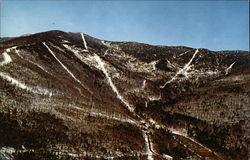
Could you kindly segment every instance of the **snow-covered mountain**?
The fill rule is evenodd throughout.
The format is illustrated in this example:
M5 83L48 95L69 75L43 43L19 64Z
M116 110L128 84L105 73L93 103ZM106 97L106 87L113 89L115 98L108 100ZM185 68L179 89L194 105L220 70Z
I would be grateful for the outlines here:
M0 159L125 159L146 159L150 160L167 159L197 159L226 160L235 159L244 160L249 158L249 135L250 63L250 54L246 51L222 51L216 52L205 49L196 49L185 47L178 47L156 46L132 42L115 42L100 40L82 33L68 33L60 31L50 31L41 33L0 40Z

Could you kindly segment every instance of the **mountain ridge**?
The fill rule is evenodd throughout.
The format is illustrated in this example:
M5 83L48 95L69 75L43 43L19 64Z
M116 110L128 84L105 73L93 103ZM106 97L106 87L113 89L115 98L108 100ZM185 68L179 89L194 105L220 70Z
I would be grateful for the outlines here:
M26 159L32 157L43 157L49 155L51 159L66 159L70 157L77 159L89 158L94 159L131 159L201 159L205 157L209 159L247 159L249 152L247 148L249 138L248 133L249 92L250 76L249 68L250 56L249 52L225 51L216 52L205 49L197 49L186 47L155 46L132 42L116 42L100 40L79 32L50 31L8 40L0 43L0 51L2 55L0 59L1 99L0 104L3 117L0 126L7 127L7 129L0 130L0 135L5 138L0 139L1 154L9 158L26 156ZM8 155L6 146L14 152ZM26 138L31 134L32 140ZM17 131L21 134L16 134L12 131ZM48 133L42 131L48 129Z
M11 39L26 37L33 36L38 36L39 34L50 33L59 33L57 34L62 33L77 33L75 34L83 33L83 34L88 36L90 35L86 34L82 32L65 32L61 30L49 30L51 31L46 31L30 34L25 34L20 36L10 37L0 37L0 39L7 39L3 41L9 41ZM173 46L159 45L155 45L147 43L138 42L134 41L114 41L112 42L123 43L138 43L152 46L165 47L178 47L187 48L191 49L193 47L183 46ZM236 51L243 52L247 52L247 50L218 50L214 51L216 50L211 50L209 51L219 52ZM94 38L98 40L102 40L100 39L96 38ZM205 48L198 48L201 49L207 49ZM93 38L95 37L91 37L91 36L89 37ZM106 40L104 41L108 41L110 40ZM208 48L207 50L209 50Z

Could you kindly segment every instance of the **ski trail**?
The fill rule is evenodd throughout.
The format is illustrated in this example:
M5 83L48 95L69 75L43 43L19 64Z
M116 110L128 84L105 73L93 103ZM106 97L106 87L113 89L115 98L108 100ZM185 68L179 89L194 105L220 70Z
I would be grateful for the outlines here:
M183 56L183 55L188 53L189 51L190 50L187 51L176 56L176 58Z
M189 62L184 66L183 70L184 72L190 69L190 65L195 57L196 55L199 51L197 48L196 50Z
M108 54L108 50L109 49L105 50L104 56L106 56Z
M33 93L44 95L47 95L52 96L53 94L53 92L47 89L42 88L38 88L30 87L14 78L13 78L10 76L2 72L0 72L0 77L1 77L6 80L10 82L11 84L16 86L22 89L29 91Z
M81 86L92 94L93 94L90 90L85 87L84 86L81 82L81 81L77 79L71 71L61 62L53 52L46 44L47 43L43 42L44 45L49 51L52 55L58 62L70 75L73 79L81 85Z
M206 147L200 143L191 138L186 135L179 132L175 130L170 130L172 134L178 135L184 137L193 142L196 144L197 144L203 148L207 149L208 151L212 152L212 150Z
M150 143L149 145L150 141L149 143L149 138L146 132L144 131L142 132L145 143L146 151L146 153L148 157L147 156L148 160L154 160L153 155L153 154L150 148Z
M31 62L33 61L27 61L36 66L48 74L52 76L54 76L50 73L48 72L50 71L48 71L42 67L42 66L37 63Z
M154 151L153 146L150 139L150 135L149 135L146 133L145 133L147 137L148 141L148 145L149 149L152 154L152 155L156 155L163 158L164 159L168 160L172 160L173 158L170 156L166 154L164 154L162 155Z
M124 118L120 118L116 116L112 116L114 115L110 116L102 113L96 112L90 112L90 115L94 117L100 117L109 119L118 121L122 122L126 122L132 124L136 124L136 121L132 120L133 119Z
M133 112L134 110L134 108L130 106L129 102L127 102L119 92L118 90L112 81L112 80L107 71L105 67L105 62L103 62L101 58L97 55L95 54L93 58L95 59L99 67L97 68L100 68L106 77L106 80L107 78L109 84L112 89L116 94L117 96L130 112Z
M193 139L188 136L187 135L187 134L181 132L175 129L171 128L167 128L164 126L160 125L155 121L153 119L149 119L150 125L154 127L156 129L164 129L166 131L172 131L170 132L174 135L180 136L188 140L193 142L194 143L198 145L202 148L206 150L211 153L215 154L217 157L218 158L222 160L222 159L217 153L212 151L212 150L205 146ZM163 157L167 159L171 159L172 157L168 155L164 154ZM187 148L190 150L193 150L188 147ZM197 155L201 157L198 153ZM160 154L154 153L156 154L158 155ZM152 150L153 154L154 152ZM197 153L194 151L193 151L193 152ZM184 145L186 146L185 143Z
M81 37L83 41L85 49L89 50L88 49L87 44L84 36L83 33L79 33L81 34Z
M191 68L191 64L193 60L199 51L197 48L196 50L192 57L187 64L185 64L183 68L178 71L172 79L168 81L162 86L159 87L161 88L165 88L166 85L172 82L177 79L178 75L183 74L186 78L187 76L187 71Z
M234 62L225 70L226 74L227 75L233 66L234 66L235 62Z
M146 80L143 80L142 85L142 89L145 89L146 85Z
M49 95L51 97L53 93L53 92L47 89L41 88L36 87L38 88L36 88L30 87L19 81L14 78L13 78L7 74L3 72L0 72L0 77L1 77L11 83L11 84L16 86L22 89L29 91L33 93L44 95ZM6 65L7 64L11 62L12 62L12 60L10 56L9 56L7 52L10 52L11 49L7 49L6 52L3 53L3 57L4 59L1 63L0 61L0 66ZM11 47L15 49L16 52L16 47Z
M6 159L3 160L13 160L15 152L16 153L21 153L30 152L34 152L34 149L27 149L23 146L25 145L20 146L23 148L19 149L16 149L12 147L4 147L0 148L0 159L2 156Z
M31 91L32 89L28 87L23 83L17 80L2 72L0 72L0 76L4 79L10 82L11 82L11 84L15 85L20 88L26 90Z
M162 157L167 160L173 160L173 157L170 156L166 154L162 154L164 155Z
M102 111L95 109L93 110L92 108L91 111L87 112L87 114L91 115L89 116L98 117L105 118L107 119L114 120L122 122L126 122L132 124L137 124L137 121L129 118L123 118L120 116L114 115L116 114L111 114L103 113ZM73 105L71 106L70 107L80 111L86 112L86 109L80 108L82 107L74 106Z
M202 148L213 154L217 156L217 158L221 159L222 160L223 160L217 153L212 151L212 150L200 143L184 134L181 133L175 130L170 130L173 135L177 135L183 137L184 137L189 140L198 145ZM196 154L200 156L198 153ZM190 147L189 149L191 150ZM195 150L194 152L196 153Z
M9 56L7 52L11 51L8 49L7 48L6 52L3 53L3 59L4 59L1 63L0 61L0 66L6 65L7 64L11 62L12 62L12 60L10 56Z
M52 74L50 73L40 65L39 64L34 62L30 60L25 59L24 57L20 55L18 50L16 49L15 48L15 52L17 55L18 56L22 59L34 65L42 70L48 74L52 76Z

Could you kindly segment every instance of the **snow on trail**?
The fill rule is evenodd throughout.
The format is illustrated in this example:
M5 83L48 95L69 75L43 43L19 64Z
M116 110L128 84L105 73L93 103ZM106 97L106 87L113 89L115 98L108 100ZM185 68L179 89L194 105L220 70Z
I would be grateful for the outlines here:
M124 105L125 103L125 105L130 112L133 112L134 110L133 106L132 108L131 105L130 106L129 102L127 102L119 92L118 90L112 81L111 77L110 77L108 72L107 71L105 67L105 62L103 62L101 58L97 55L95 54L93 58L95 59L98 64L98 68L102 70L102 71L106 77L106 80L107 78L109 84L112 89L116 94L118 98L118 100L119 98Z
M87 44L84 36L83 33L80 33L84 44L85 49L89 50L88 49Z
M189 51L189 50L176 56L176 58L180 57L188 53Z
M145 141L146 148L146 152L148 156L148 160L149 160L153 159L153 155L156 155L163 158L164 159L168 160L172 160L173 158L170 156L166 154L164 154L162 155L154 151L151 140L150 141L150 136L145 132L143 132L143 136Z
M10 82L11 84L16 86L20 88L37 94L48 95L51 97L53 93L53 92L47 89L36 87L37 88L33 87L30 87L14 78L13 78L7 74L3 72L0 72L0 77L1 77L6 80ZM1 63L0 61L0 66L6 65L7 64L11 62L12 62L12 61L11 57L7 54L8 51L9 53L12 48L13 50L14 48L16 52L16 48L17 47L13 47L10 49L5 50L7 51L3 53L3 57L4 59Z
M18 52L18 49L15 48L15 52L17 55L17 57L18 55L21 59L26 60L30 63L36 66L48 74L52 76L52 74L50 73L40 65L39 64L34 62L30 60L25 59L22 55L21 57L19 50Z
M107 115L99 112L95 112L91 111L90 114L92 116L97 117L101 117L109 119L118 121L122 122L126 122L132 124L137 124L136 121L133 120L128 118L121 118L117 116L113 115L109 116L111 115Z
M81 54L82 50L83 51L88 51L84 49L84 50L81 49L81 50L77 48L73 48L73 47L66 44L63 44L64 47L70 51L74 53L74 54L78 59L84 63L89 64L87 65L92 65L89 63L93 60L88 60L88 57L90 57L86 54Z
M170 156L166 154L163 154L163 158L169 160L173 160L173 157Z
M226 74L227 75L233 66L234 66L235 62L234 62L225 70Z
M182 70L184 70L181 72L186 72L187 71L191 68L190 64L191 64L196 55L199 51L197 48L196 50L189 62L186 64Z
M36 66L48 74L52 76L53 76L50 72L45 69L40 65L31 61L29 61L30 63Z
M73 79L81 85L81 86L92 94L94 94L82 84L80 80L78 80L70 70L61 62L53 52L47 45L44 41L43 43L44 45L49 51L52 55L58 62L70 75Z
M81 83L74 75L70 70L69 72L69 70L56 56L52 51L46 44L47 43L43 42L44 45L49 51L53 56L65 70L69 73L71 77L77 81L77 82L81 84Z
M35 87L30 87L14 78L13 78L5 73L1 72L0 73L0 77L1 77L6 80L10 82L11 84L16 86L22 89L38 94L47 95L51 96L53 93L53 92L47 89Z
M11 82L11 84L15 85L20 88L22 89L29 90L29 91L32 90L32 89L28 87L23 83L11 77L5 73L1 72L0 71L0 76L4 79L10 82Z
M148 160L154 160L152 151L151 151L149 142L149 138L146 132L144 131L143 130L142 134L145 142L146 152Z
M159 129L161 128L167 131L172 131L170 132L174 135L177 135L185 138L200 146L202 148L208 151L209 152L214 154L221 159L221 157L216 153L212 151L212 150L205 146L195 140L191 138L187 135L187 131L185 130L180 130L172 128L167 128L164 126L160 125L155 121L153 119L149 119L150 124L153 126L155 127L153 128ZM171 159L172 157L168 155L164 154L163 157L166 159ZM153 151L151 146L151 151L155 154L160 155L154 152ZM187 148L190 150L193 150L189 148ZM186 146L185 143L184 145ZM195 152L194 150L193 152ZM199 154L198 156L200 156ZM149 143L150 145L150 142Z
M209 151L212 152L212 150L206 147L200 143L189 137L184 133L178 132L180 131L170 129L171 133L177 135L184 137L188 139L196 144L197 144L203 148L204 148Z
M146 85L146 80L143 80L142 85L142 89L145 89Z
M10 56L9 56L7 52L10 52L10 49L7 49L6 52L3 53L3 59L4 59L1 63L0 61L0 66L6 65L7 64L11 62L12 62L12 60Z
M105 50L104 56L106 56L108 54L108 50L109 49Z
M214 152L210 149L202 144L191 138L184 133L179 132L178 130L174 130L170 129L170 130L172 133L173 134L178 135L182 137L184 137L189 140L198 145L202 148L215 155L220 159L223 159L215 152ZM191 150L193 149L187 148ZM199 155L198 153L197 155Z
M23 146L25 145L22 145L22 149L16 149L12 147L4 147L0 148L0 160L2 156L3 159L4 157L4 160L13 160L15 152L16 153L21 153L30 152L34 152L34 149L27 149Z
M122 122L126 122L132 124L136 124L138 123L134 120L129 118L124 118L121 116L120 116L113 114L104 113L99 110L95 109L92 108L90 112L88 112L89 115L95 117L99 117L106 118L112 120L114 120ZM86 112L86 109L84 109L80 107L71 105L70 107L80 111Z
M161 88L165 88L166 85L172 82L177 79L178 75L183 74L186 78L188 74L187 71L191 68L191 64L193 60L199 51L197 48L196 50L192 57L187 64L185 64L183 68L178 71L172 79L168 81L162 86L159 87Z

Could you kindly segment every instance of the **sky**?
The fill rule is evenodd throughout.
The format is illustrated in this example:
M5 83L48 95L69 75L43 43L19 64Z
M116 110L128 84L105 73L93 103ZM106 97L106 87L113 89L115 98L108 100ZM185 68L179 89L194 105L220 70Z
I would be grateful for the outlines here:
M241 0L235 1L216 1L214 0L208 1L203 0L199 1L184 0L182 1L156 0L71 0L1 0L1 16L0 37L8 37L19 36L24 34L41 32L51 30L60 30L70 32L82 32L97 38L112 41L135 41L154 45L177 46L186 46L196 48L207 48L211 50L249 50L249 8L248 1Z

